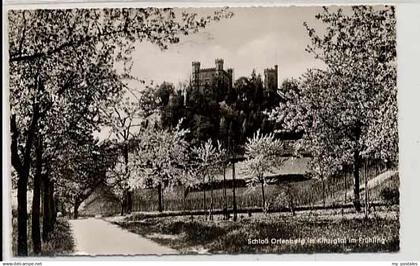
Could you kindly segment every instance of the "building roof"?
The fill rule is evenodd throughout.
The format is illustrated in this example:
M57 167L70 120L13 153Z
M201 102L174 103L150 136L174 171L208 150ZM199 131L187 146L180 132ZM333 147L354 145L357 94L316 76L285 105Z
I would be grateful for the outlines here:
M309 163L312 158L306 157L299 158L295 157L287 157L285 161L280 167L274 168L272 172L267 172L265 176L268 177L273 177L281 175L305 175L310 172ZM253 177L247 174L245 161L242 161L235 164L236 179L248 179ZM226 169L225 175L228 180L232 177L232 168L231 166ZM223 180L223 172L215 176L215 180Z

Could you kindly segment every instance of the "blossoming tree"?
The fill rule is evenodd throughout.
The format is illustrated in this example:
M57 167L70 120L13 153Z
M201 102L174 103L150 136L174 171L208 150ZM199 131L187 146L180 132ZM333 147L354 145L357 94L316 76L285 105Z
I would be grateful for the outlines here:
M252 139L248 137L245 145L245 154L246 162L245 160L246 169L247 173L252 176L252 180L251 185L255 185L256 183L260 183L261 187L262 203L262 208L266 210L266 205L265 192L264 188L266 184L266 174L274 170L275 167L280 165L284 160L280 157L280 153L283 148L283 146L280 140L276 139L273 133L267 134L261 134L259 130L253 135Z
M209 183L210 185L211 193L209 217L211 219L213 219L213 190L215 178L215 175L219 173L223 170L226 156L226 151L218 140L217 145L213 145L211 139L208 139L207 141L199 146L192 149L193 159L193 164L192 168L196 174L197 178L201 178L201 183L203 190L203 205L206 210L206 188Z
M393 6L380 9L367 6L354 6L351 14L346 14L340 9L333 12L327 8L315 17L326 25L324 35L320 37L314 29L305 24L311 41L307 51L323 62L325 68L309 70L301 77L298 90L289 92L287 101L271 112L271 118L282 124L285 130L301 129L304 133L304 138L299 142L300 147L312 153L314 158L327 165L330 170L337 169L336 165L349 164L353 165L354 185L354 205L357 211L361 210L359 190L361 164L368 158L376 158L389 162L395 162L398 150L396 70L396 51L395 12ZM326 151L329 156L322 156Z
M131 188L156 188L158 193L159 211L163 212L163 196L165 191L171 189L176 185L184 183L189 178L187 165L189 160L188 143L185 139L185 135L188 131L180 128L180 122L173 130L156 128L151 126L142 132L134 154L134 162L133 162L135 174L130 175L129 184Z

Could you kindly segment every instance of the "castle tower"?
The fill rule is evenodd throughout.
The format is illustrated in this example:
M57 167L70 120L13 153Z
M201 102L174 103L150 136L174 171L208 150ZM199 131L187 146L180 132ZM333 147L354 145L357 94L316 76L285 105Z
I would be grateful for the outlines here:
M278 86L278 65L275 65L274 68L268 68L264 70L264 88L267 89L273 90L277 90Z
M230 87L233 86L233 81L234 79L233 74L233 70L234 69L231 68L227 69L227 72L229 76L230 82Z
M192 83L194 84L198 84L199 80L200 64L200 62L192 62Z
M277 90L278 86L278 65L277 64L273 67L275 67L275 87Z
M220 72L223 71L223 66L224 62L223 59L216 59L215 62L216 68L216 72Z

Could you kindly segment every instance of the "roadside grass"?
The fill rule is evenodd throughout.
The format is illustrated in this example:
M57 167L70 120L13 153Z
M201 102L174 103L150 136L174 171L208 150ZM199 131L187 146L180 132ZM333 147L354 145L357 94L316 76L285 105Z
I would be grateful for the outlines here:
M58 217L54 229L51 233L47 242L42 242L41 247L41 254L38 256L63 256L71 254L74 250L74 241L71 230L70 225L67 219L60 217ZM12 247L12 252L14 256L17 256L17 222L16 218L13 218ZM33 252L33 245L31 235L31 220L29 216L28 223L28 256L36 256Z
M183 254L208 253L212 254L267 253L279 254L288 253L315 253L333 252L337 253L358 252L395 252L399 250L399 222L398 215L382 216L376 213L366 220L360 214L349 214L345 215L333 214L315 216L306 214L294 216L283 214L256 215L251 217L242 218L236 222L224 220L217 216L213 221L205 220L201 217L168 217L150 218L139 220L133 220L127 219L117 224L130 231L151 239L161 244L166 245L178 250ZM269 243L252 244L249 241L255 239L265 240ZM287 243L270 243L273 241L290 241Z
M74 250L74 246L75 246L73 237L70 225L67 219L62 218L58 218L54 229L50 236L48 241L42 244L42 256L57 256L70 255Z
M210 250L215 253L222 253L226 252L231 254L246 253L274 253L278 254L287 253L326 253L333 252L337 253L358 252L394 252L399 251L398 222L377 218L366 219L361 218L351 219L343 218L336 221L324 220L301 220L294 223L291 223L286 220L274 220L258 221L247 224L238 230L231 231L210 245ZM248 245L249 239L268 239L268 243L264 244ZM284 242L278 242L281 238Z
M197 246L201 246L206 245L219 238L226 233L226 228L237 227L231 224L227 221L220 221L216 223L195 218L193 220L189 217L174 217L170 218L166 217L161 217L159 218L149 218L137 221L131 221L127 220L115 223L123 228L127 229L131 232L138 234L151 239L163 245L169 246L175 249L179 250L183 253L190 253L189 250L193 249Z

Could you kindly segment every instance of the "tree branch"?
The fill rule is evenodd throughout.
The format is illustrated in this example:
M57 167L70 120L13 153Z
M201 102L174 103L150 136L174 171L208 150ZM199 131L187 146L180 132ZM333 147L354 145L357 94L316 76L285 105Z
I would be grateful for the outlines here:
M95 36L87 36L77 41L73 40L66 42L63 43L55 48L52 49L44 52L40 52L29 55L24 55L14 54L10 55L9 62L31 61L44 57L48 57L55 54L60 52L68 48L74 47L78 47L88 42L98 40L104 37L110 36L115 34L116 35L124 32L124 28L123 30L115 30L110 32L99 34Z

